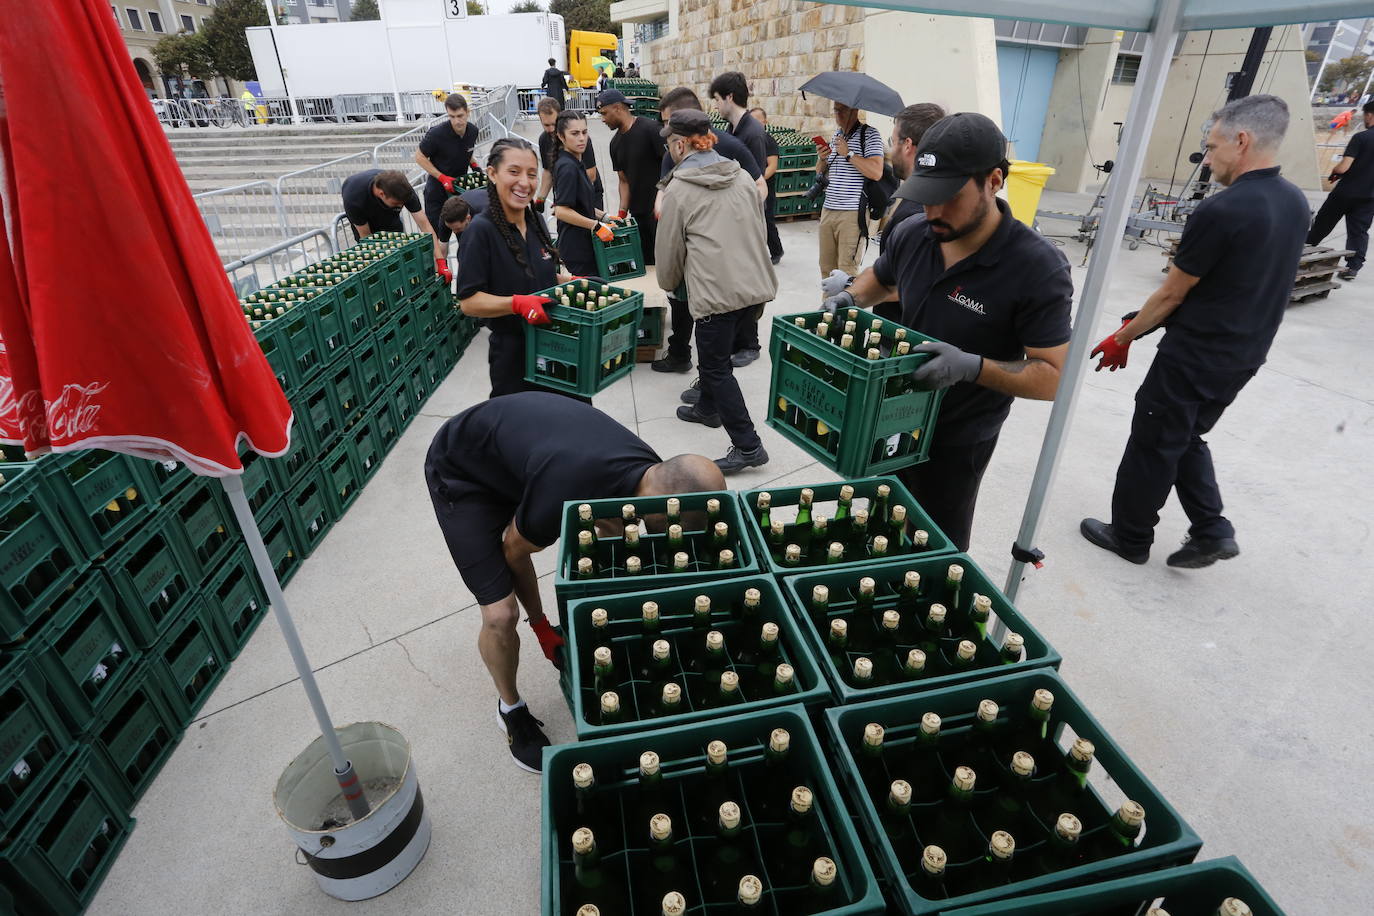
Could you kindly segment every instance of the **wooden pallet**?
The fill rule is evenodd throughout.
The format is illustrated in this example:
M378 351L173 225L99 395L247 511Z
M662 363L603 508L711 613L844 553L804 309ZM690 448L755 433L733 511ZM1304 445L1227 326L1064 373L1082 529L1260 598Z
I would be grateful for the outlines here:
M1290 296L1289 305L1311 299L1325 299L1332 290L1341 288L1342 284L1334 281L1329 281L1303 286L1296 286Z
M811 211L813 212L776 215L774 217L775 222L785 222L807 220L819 219L820 215L820 211Z

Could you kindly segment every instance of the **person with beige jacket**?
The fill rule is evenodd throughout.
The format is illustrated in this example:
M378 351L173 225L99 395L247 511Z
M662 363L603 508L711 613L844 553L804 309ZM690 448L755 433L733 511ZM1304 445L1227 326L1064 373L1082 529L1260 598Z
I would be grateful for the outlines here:
M777 295L777 283L767 248L765 219L753 179L737 163L714 152L715 136L703 111L690 109L674 111L662 133L675 166L666 180L655 247L659 287L671 293L684 283L690 292L688 303L695 325L701 395L697 403L677 408L678 419L726 429L732 443L726 455L715 462L725 474L765 465L769 459L748 412L731 363L736 327L742 321L757 320L765 304Z

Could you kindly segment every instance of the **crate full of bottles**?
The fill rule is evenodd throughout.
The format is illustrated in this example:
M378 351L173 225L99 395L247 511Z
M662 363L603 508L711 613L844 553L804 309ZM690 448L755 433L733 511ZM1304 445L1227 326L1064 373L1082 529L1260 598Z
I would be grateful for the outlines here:
M635 365L635 351L644 302L643 293L586 279L578 279L538 293L553 301L544 307L550 323L526 327L525 380L547 388L589 397L628 375Z
M952 552L955 548L900 481L891 477L875 477L866 479L748 491L740 496L753 542L757 546L764 563L774 574L791 574L814 568L847 567L902 557L923 557Z
M803 705L793 705L672 728L609 737L545 749L543 766L543 916L681 916L686 913L741 913L786 916L877 914L883 910L880 892L830 768L828 756L812 730Z
M943 911L946 916L1092 916L1096 914L1143 914L1147 916L1284 916L1284 912L1236 857L1232 856L1077 887Z
M659 87L655 81L639 78L614 78L606 81L606 89L620 90L628 99L650 99L655 101L659 99Z
M783 578L783 588L804 620L808 635L841 703L852 703L883 696L924 691L1028 669L1060 666L1061 656L966 554L957 553L925 558L901 558L857 568L817 571Z
M805 634L771 576L757 576L682 587L584 599L570 603L564 626L572 680L572 712L579 739L686 723L765 707L801 702L809 706L829 705L831 693Z
M565 502L559 562L555 574L555 588L561 616L566 615L567 603L575 598L657 590L762 572L757 555L744 528L736 493L727 491L635 498L633 502L616 499Z
M458 176L453 178L453 194L460 195L466 191L482 189L486 188L488 184L487 175L484 169L471 169Z
M910 916L949 912L959 906L1004 899L1192 862L1202 841L1053 671L1043 669L913 695L893 697L827 710L826 715L845 781L900 910Z
M842 476L861 477L885 473L921 462L926 459L943 391L917 389L911 372L930 357L911 348L932 339L858 308L831 313L817 312L775 318L770 343L772 370L768 424Z
M638 224L633 216L628 216L608 224L613 236L609 242L593 235L593 246L598 275L603 280L613 282L642 277L647 273Z

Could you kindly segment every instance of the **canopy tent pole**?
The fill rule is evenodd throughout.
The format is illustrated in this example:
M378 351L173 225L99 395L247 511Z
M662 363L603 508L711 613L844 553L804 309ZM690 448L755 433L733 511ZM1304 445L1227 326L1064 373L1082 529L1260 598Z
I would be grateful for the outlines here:
M1098 229L1098 243L1093 247L1076 314L1070 344L1018 534L1012 546L1013 561L1003 589L1008 598L1015 600L1025 564L1039 560L1041 555L1033 547L1045 503L1057 468L1058 459L1090 360L1088 355L1095 342L1095 326L1104 306L1113 269L1119 253L1135 189L1142 172L1150 134L1163 94L1179 28L1182 0L1161 0L1152 30L1148 34L1136 87L1126 116L1117 158Z
M344 798L355 821L360 820L370 812L370 806L364 794L362 784L345 755L314 677L313 672L288 609L281 586L246 498L241 474L234 474L220 479L238 523L260 579L265 587L266 593L317 721L334 767L334 772Z

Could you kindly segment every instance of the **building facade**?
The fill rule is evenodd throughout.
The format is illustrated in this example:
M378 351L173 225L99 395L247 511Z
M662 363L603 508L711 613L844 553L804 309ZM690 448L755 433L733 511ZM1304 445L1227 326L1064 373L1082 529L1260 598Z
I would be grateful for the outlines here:
M1320 78L1327 65L1352 56L1374 56L1374 17L1366 19L1342 20L1309 23L1305 28L1308 78L1313 96L1319 94Z
M215 0L115 0L111 5L111 11L118 25L145 91L151 97L167 97L177 94L179 88L176 80L167 80L158 70L151 49L163 37L181 32L194 33L203 28L205 20L213 13ZM218 91L228 91L223 86Z
M278 0L278 20L280 24L308 24L331 23L349 20L350 8L350 0Z

